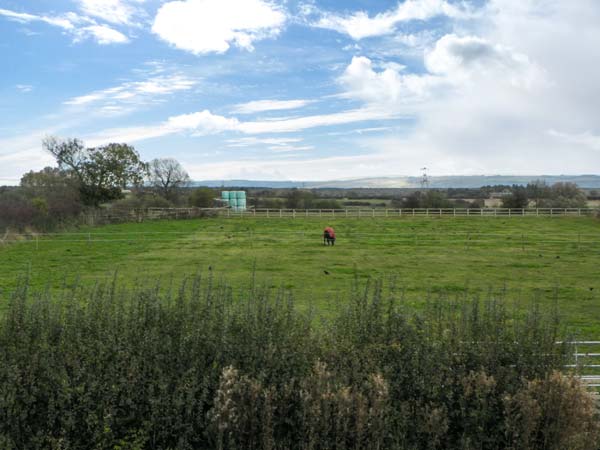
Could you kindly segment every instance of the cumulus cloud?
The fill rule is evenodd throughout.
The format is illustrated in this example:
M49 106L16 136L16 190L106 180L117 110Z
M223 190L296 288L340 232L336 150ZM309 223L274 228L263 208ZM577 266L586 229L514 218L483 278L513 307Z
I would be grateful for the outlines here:
M307 100L304 99L300 100L261 100L253 101L241 104L235 105L231 113L242 114L248 114L271 111L297 109L301 108L315 102L314 100Z
M425 56L425 65L430 72L460 79L466 77L488 75L496 78L500 82L507 79L514 86L529 87L534 87L536 83L544 83L544 76L543 71L530 61L529 57L506 46L498 44L494 44L487 40L476 36L458 36L454 34L450 34L441 38L436 44L434 49Z
M408 102L421 101L433 94L438 87L444 84L444 80L439 77L426 74L425 75L407 74L402 73L402 67L391 65L379 72L374 69L372 61L365 56L354 57L338 80L339 84L346 90L341 96L360 100L369 104L385 106L395 105L400 106L400 102L405 106Z
M310 8L307 12L310 16L316 13L321 17L309 23L315 27L329 29L345 34L356 40L377 36L392 34L399 23L417 20L424 21L438 16L459 17L467 15L467 11L445 0L407 0L399 3L396 8L371 17L367 12L361 11L344 16L333 13L326 13Z
M218 53L224 53L233 45L246 50L253 50L253 42L269 37L277 35L285 24L286 16L282 9L266 0L182 0L168 2L161 6L154 20L152 31L162 39L175 47L195 54Z
M20 13L4 9L0 9L0 15L14 21L22 23L41 22L60 28L66 33L72 36L74 42L80 42L87 39L92 39L101 45L126 43L130 40L122 33L106 25L100 25L90 18L72 13L67 13L61 16L43 15L37 15L26 13Z

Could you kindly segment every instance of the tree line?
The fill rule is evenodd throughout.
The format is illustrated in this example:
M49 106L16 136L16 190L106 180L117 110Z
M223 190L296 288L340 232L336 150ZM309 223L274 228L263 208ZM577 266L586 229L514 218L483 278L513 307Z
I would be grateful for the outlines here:
M188 192L183 188L189 187L190 177L178 161L172 158L157 158L145 163L132 145L115 143L97 147L86 147L79 139L61 139L50 137L43 140L43 148L55 158L56 166L23 174L19 187L0 187L0 228L33 226L38 229L47 229L74 221L84 210L108 204L114 207L181 206L212 206L214 191ZM128 191L132 194L125 198Z

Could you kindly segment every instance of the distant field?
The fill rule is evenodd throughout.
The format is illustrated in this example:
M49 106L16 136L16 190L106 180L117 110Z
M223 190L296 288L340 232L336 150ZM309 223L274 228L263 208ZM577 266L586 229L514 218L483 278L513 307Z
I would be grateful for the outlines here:
M211 219L115 225L80 229L76 232L43 237L0 247L0 288L6 293L16 286L18 278L28 272L33 286L56 289L78 278L86 284L112 276L117 270L119 277L148 279L149 284L161 280L163 284L198 271L208 273L209 265L214 276L225 278L235 289L251 284L253 269L259 283L266 283L271 289L290 288L302 306L311 305L324 314L337 307L336 301L340 292L349 290L355 278L362 281L372 277L394 277L397 287L405 292L405 302L418 303L429 293L457 293L507 289L509 298L519 302L538 297L545 305L551 305L553 293L557 292L560 308L567 324L583 336L600 338L600 221L590 218L454 218L334 219ZM334 248L322 246L321 231L325 225L332 225L338 233L338 240Z

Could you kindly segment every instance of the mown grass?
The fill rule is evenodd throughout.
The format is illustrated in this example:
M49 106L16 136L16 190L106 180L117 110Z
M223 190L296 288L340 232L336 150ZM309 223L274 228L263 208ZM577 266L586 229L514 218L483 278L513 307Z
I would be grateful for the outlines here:
M363 281L372 277L394 278L396 287L403 291L406 303L418 304L430 293L445 292L449 294L507 289L509 298L519 305L520 299L537 298L548 305L556 299L565 323L582 337L600 337L600 283L598 275L600 264L600 221L590 218L454 218L334 219L205 219L201 220L135 223L78 229L75 234L48 236L0 247L0 287L5 291L14 290L18 277L28 272L32 286L59 289L77 279L85 283L112 276L116 270L124 280L177 280L193 272L211 270L217 278L224 278L236 289L247 288L254 277L271 289L291 288L301 308L311 306L326 315L337 309L339 300L355 280ZM335 247L323 247L320 232L326 224L333 226L339 235Z

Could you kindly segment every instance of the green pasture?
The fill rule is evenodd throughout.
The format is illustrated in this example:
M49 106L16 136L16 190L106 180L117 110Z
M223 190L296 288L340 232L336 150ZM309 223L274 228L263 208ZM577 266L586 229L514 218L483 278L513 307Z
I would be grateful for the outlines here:
M28 274L32 287L54 289L76 282L89 283L117 276L127 280L144 280L164 286L199 271L208 276L225 279L235 290L250 285L254 276L258 283L273 289L290 289L301 307L311 307L324 314L339 306L339 297L350 289L355 280L363 282L371 278L391 280L406 303L417 304L429 295L459 295L465 292L482 294L506 290L508 299L517 303L539 299L542 305L550 307L556 297L565 322L582 337L600 338L600 221L592 218L520 218L505 218L281 219L209 219L132 223L80 229L55 235L42 235L0 246L0 285L2 302L6 302L7 294L16 287L19 278ZM339 237L334 248L322 246L321 231L326 225L334 226Z

